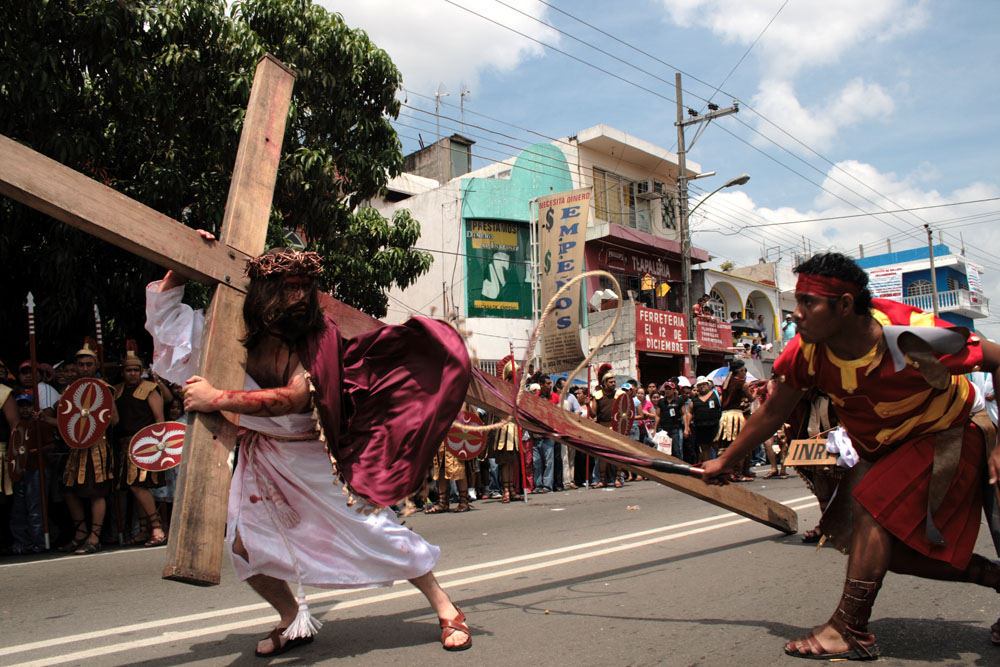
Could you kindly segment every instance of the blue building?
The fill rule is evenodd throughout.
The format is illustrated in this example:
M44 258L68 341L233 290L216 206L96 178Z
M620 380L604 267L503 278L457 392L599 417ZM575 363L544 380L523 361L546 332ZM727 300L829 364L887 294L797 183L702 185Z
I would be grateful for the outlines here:
M953 253L947 244L933 245L933 250L940 317L956 325L975 329L975 320L987 317L989 313L989 300L982 292L980 277L982 268L962 255ZM891 298L933 313L933 290L930 265L930 249L926 247L860 258L855 261L871 275L875 270L901 269L902 275L901 295Z

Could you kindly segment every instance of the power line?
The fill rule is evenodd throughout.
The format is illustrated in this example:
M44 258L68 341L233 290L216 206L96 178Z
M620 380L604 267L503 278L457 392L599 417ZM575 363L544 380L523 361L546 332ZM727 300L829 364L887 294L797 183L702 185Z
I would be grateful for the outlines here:
M680 69L630 44L629 44L618 38L567 12L558 8L544 0L537 0L542 4L549 7L574 20L634 50L668 67L669 68L680 72ZM867 184L863 183L851 174L845 171L828 159L823 156L800 140L796 138L772 121L767 118L761 113L751 107L744 102L744 106L749 109L765 121L773 126L787 136L811 152L831 165L838 170L848 174L857 181L877 194L881 197L888 199L888 197L886 197ZM813 181L812 181L799 172L793 169L787 165L761 151L758 151L770 158L778 164L812 184L837 197L846 203L853 205L853 204L826 189ZM812 168L821 173L826 177L838 184L844 187L853 194L858 196L872 204L878 206L876 204L859 193L853 190L849 187L833 178L802 159L798 156L792 155ZM785 148L771 138L763 134L757 130L738 119L735 119L756 134L765 140L770 142L789 153ZM765 31L771 24L787 3L787 0L785 2L765 28ZM710 85L705 82L692 75L684 73L686 75L703 84ZM900 232L899 228L898 228L885 221L879 221L885 224ZM603 50L594 47L588 43L581 42L603 53ZM644 70L640 70L656 78L660 78ZM703 100L705 99L693 93L690 93L695 97ZM724 82L716 88L716 93L720 90ZM899 205L892 202L895 206L899 207ZM736 137L736 135L730 132L732 136ZM756 150L760 150L755 147L750 146ZM744 141L748 146L750 144ZM764 34L762 30L761 35ZM758 34L758 41L760 37ZM756 44L757 40L753 42ZM547 46L544 43L543 46ZM857 208L861 208L854 205Z
M1000 197L989 198L963 201L944 204L932 205L871 212L864 212L857 214L834 216L789 221L771 222L752 226L755 227L761 227L780 226L805 223L848 219L853 218L865 217L916 211L988 202L1000 200ZM994 211L989 214L1000 213L1000 211Z

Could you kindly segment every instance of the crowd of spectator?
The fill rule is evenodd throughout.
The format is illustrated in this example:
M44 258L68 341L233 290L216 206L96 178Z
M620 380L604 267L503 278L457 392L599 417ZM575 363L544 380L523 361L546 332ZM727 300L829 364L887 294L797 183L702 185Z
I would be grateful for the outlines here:
M632 378L620 379L603 366L592 386L577 382L569 388L561 408L612 429L611 403L624 394L633 402L635 417L629 436L639 443L693 464L718 456L739 431L733 417L722 419L727 412L748 415L766 400L769 384L765 381L746 382L746 368L738 358L731 364L730 380L719 385L707 377L670 377L661 382L648 382L643 386ZM474 460L460 461L442 445L425 493L414 496L402 511L406 516L422 509L430 514L468 511L477 499L495 499L504 503L522 499L521 491L538 494L582 488L620 488L629 483L642 481L642 477L542 436L509 425L488 435L488 445ZM772 463L772 469L763 476L788 478L783 461L788 436L779 432L758 447L739 474L732 477L731 482L751 482L757 477L753 467ZM524 390L557 404L566 378L553 378L530 368Z
M166 541L177 469L161 473L141 472L127 457L130 437L145 425L167 420L185 422L181 387L166 383L145 369L138 357L129 351L108 374L121 381L111 387L115 400L115 416L103 441L108 461L105 470L62 442L56 424L55 408L63 391L79 377L102 377L94 352L87 346L56 365L37 364L37 384L30 361L19 365L16 376L0 365L0 448L4 463L0 477L0 549L13 555L46 551L42 524L41 487L44 480L50 547L68 553L92 553L109 544L156 546ZM738 358L721 387L707 377L672 377L642 386L632 378L618 378L604 364L591 387L577 381L568 390L561 408L611 429L613 402L622 395L632 401L635 417L629 436L641 444L694 464L718 455L739 430L735 413L749 414L767 398L767 382L745 382L746 370ZM404 515L423 510L429 514L470 511L474 501L486 499L507 503L523 499L522 493L540 494L582 488L619 488L643 478L545 437L511 425L489 432L482 454L470 461L459 461L443 444L428 472L426 487L397 509ZM782 459L784 436L763 443L732 481L745 482L755 478L752 466L771 462L770 476L788 477ZM526 390L557 405L566 378L553 378L529 368ZM13 475L11 441L17 432L33 434L38 426L38 436L29 435L21 469ZM35 437L41 442L42 457L38 456Z

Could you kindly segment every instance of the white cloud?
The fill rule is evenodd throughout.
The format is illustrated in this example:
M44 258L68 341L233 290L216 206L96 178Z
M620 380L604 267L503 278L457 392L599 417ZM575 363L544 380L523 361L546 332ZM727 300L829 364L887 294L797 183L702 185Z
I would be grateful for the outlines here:
M868 119L883 117L894 110L896 104L883 86L857 78L848 82L834 95L809 105L801 102L794 82L808 70L837 63L846 54L856 52L870 42L882 42L919 30L928 21L925 0L824 0L788 2L755 47L750 58L758 63L762 78L753 101L754 107L799 140L816 150L827 151L840 130ZM682 27L708 29L727 42L743 46L750 46L782 5L783 0L748 2L744 0L661 0L671 20ZM802 153L803 148L758 119L757 130L791 150ZM829 78L831 88L839 84Z
M884 118L895 109L894 101L881 86L856 78L828 98L809 108L803 107L790 81L769 79L761 82L759 90L753 101L754 108L762 115L778 123L787 133L816 150L824 151L830 148L839 130L872 119ZM802 147L769 124L758 123L758 132L791 150L801 151ZM759 136L756 143L765 143Z
M835 194L821 193L808 211L787 207L773 209L757 206L746 192L719 192L701 207L692 223L694 246L710 249L719 261L728 259L739 265L756 263L765 249L781 246L784 259L801 250L803 234L811 250L831 249L857 257L859 244L864 245L866 256L887 252L887 237L893 251L922 247L927 239L923 224L930 223L937 243L939 230L944 231L944 241L957 255L964 243L969 260L983 266L982 282L985 294L994 300L991 306L993 324L978 319L977 328L993 338L1000 336L1000 326L994 323L1000 312L1000 201L922 210L906 213L818 221L794 225L763 227L736 235L728 235L703 231L711 229L731 230L739 226L854 215L859 212L854 206L839 199L837 195L867 211L906 209L1000 197L1000 189L994 184L975 182L948 194L926 186L926 167L919 165L910 174L882 173L871 165L855 161L844 161L831 168L824 182L824 188ZM876 195L861 184L866 184L883 195ZM863 195L875 203L864 201L858 194Z
M474 91L480 73L489 70L508 72L526 60L543 56L544 48L538 44L445 2L389 0L367 0L344 3L320 0L318 4L342 14L349 27L363 29L377 45L388 53L402 73L404 87L426 95L433 95L441 84L455 98L462 83ZM558 44L558 34L546 26L490 0L460 0L458 4L547 43ZM546 20L547 8L530 0L504 0L509 4L538 19Z
M928 19L924 1L890 0L823 0L819 1L793 1L786 5L755 48L764 70L770 76L792 76L803 67L835 63L846 51L856 48L868 40L886 40L919 29ZM673 22L683 27L695 27L709 29L727 42L750 46L782 5L783 0L747 2L743 0L661 0Z

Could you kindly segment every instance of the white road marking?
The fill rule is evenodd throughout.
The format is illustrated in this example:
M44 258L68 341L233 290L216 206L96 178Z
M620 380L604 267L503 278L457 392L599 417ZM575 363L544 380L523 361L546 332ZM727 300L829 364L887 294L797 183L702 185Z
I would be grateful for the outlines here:
M752 521L742 517L719 523L712 523L732 517L731 512L614 537L457 568L436 573L444 587L457 587L584 560L713 531ZM274 614L187 631L168 631L156 636L108 645L17 664L9 667L38 667L88 659L110 654L254 627L273 624ZM261 610L271 608L266 602L182 616L0 648L0 656L9 655L129 633ZM396 586L407 586L401 590L336 603L326 613L418 595L418 590L402 582ZM708 523L714 524L579 554L499 571L494 568L581 550L695 526ZM366 592L371 589L355 589L309 594L310 603ZM783 501L789 506L807 501L803 505L791 508L797 511L819 505L813 495ZM445 578L466 572L492 570L487 573L465 578L445 581ZM51 562L40 561L35 564Z

